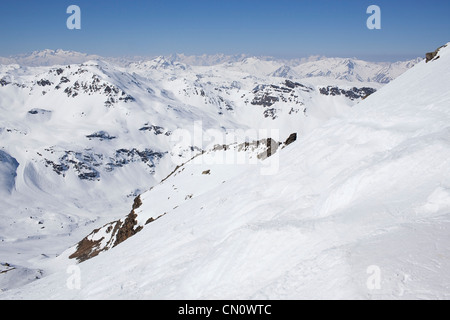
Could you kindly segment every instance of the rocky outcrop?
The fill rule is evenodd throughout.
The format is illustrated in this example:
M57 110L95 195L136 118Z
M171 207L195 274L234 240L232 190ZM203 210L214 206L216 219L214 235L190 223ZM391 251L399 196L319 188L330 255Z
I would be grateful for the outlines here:
M171 132L167 130L162 127L153 125L149 125L147 122L143 127L139 129L140 131L145 132L150 132L154 134L155 135L160 135L165 134L163 135L169 136L172 134Z
M315 90L314 89L310 87L304 85L297 82L289 81L291 80L286 80L284 84L285 84L285 86L291 89L299 88L303 91L307 92L311 92Z
M50 112L52 111L41 109L40 109L34 108L36 109L30 109L32 110L28 111L28 114L33 115L44 115L52 113Z
M131 149L117 149L113 155L107 155L95 152L91 149L85 149L82 151L61 151L51 148L47 148L43 154L38 154L42 159L46 167L51 167L55 173L64 177L69 170L73 170L81 180L96 181L101 178L101 172L111 172L118 168L120 168L132 163L140 162L146 165L150 171L150 173L154 173L156 165L159 161L166 153L155 151L149 149L139 150L135 148ZM107 139L107 135L96 135L89 138ZM54 154L61 154L55 161ZM115 138L110 136L109 140Z
M297 133L292 133L287 139L284 144L286 146L290 145L291 144L297 140Z
M120 101L126 102L134 102L135 100L132 96L127 93L116 86L102 80L98 76L94 74L89 81L84 81L78 80L73 83L73 85L69 86L64 89L64 93L69 97L76 98L80 93L91 95L95 93L100 94L106 96L105 106L110 107ZM57 90L61 89L62 84L70 82L70 80L66 77L61 77L60 84L55 87ZM75 74L80 73L85 73L89 71L80 68Z
M441 57L438 54L440 50L441 49L447 46L445 45L438 48L438 49L433 52L426 53L426 63L439 59Z
M97 256L101 252L105 250L101 248L101 243L104 238L97 240L90 240L88 236L79 242L76 250L73 254L69 256L69 259L76 259L80 262L83 262ZM92 231L94 232L89 235L92 236L94 235L101 230L99 229Z
M267 118L277 119L279 110L274 105L278 102L288 103L293 105L304 106L304 102L301 96L300 90L301 91L310 93L316 89L307 86L300 83L289 80L286 80L279 85L272 84L268 85L262 84L255 87L252 91L254 97L250 104L256 106L261 106L264 108L263 113L264 117ZM291 107L292 112L298 113L300 109Z
M132 210L117 230L115 237L115 241L113 247L118 245L142 230L143 226L138 226L138 223L136 219L137 215L134 211L142 206L142 202L139 196L135 198L133 205Z
M0 86L4 87L5 86L6 86L12 82L7 81L4 77L3 79L0 79Z
M95 139L99 139L100 141L107 140L112 140L117 138L115 136L111 136L108 132L104 131L98 131L100 132L96 132L90 135L86 136L89 140Z
M94 230L91 234L86 237L79 242L74 253L69 256L69 259L75 259L79 262L83 262L92 258L103 252L115 247L124 241L133 236L142 230L143 226L138 226L137 215L135 211L143 204L139 196L135 198L132 209L128 216L123 220L119 220L108 224L99 229Z
M279 101L279 98L271 95L267 93L263 93L256 96L255 97L251 103L253 105L257 105L265 107L269 107Z
M40 79L42 80L37 81L37 85L40 86L44 87L46 86L50 86L53 84L48 80L44 79Z
M346 90L335 86L329 86L327 87L323 87L319 89L319 90L322 95L331 96L340 96L342 95L353 101L354 100L360 99L364 99L375 92L376 92L376 89L367 87L358 88L354 87L351 89Z

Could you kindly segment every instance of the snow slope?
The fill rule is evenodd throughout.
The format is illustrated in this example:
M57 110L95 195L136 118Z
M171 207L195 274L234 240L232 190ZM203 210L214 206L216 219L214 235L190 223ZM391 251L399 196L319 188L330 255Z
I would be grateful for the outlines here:
M339 299L449 299L450 278L447 271L450 266L449 230L450 226L450 91L450 47L440 50L439 58L428 63L422 62L351 109L308 131L297 142L279 150L275 155L257 164L242 165L232 161L221 164L210 157L222 158L228 151L208 152L179 168L165 180L140 196L140 203L133 208L136 224L141 230L115 247L79 264L80 288L66 286L76 259L69 259L75 247L56 258L45 260L53 271L47 277L0 295L2 299L18 298L63 299L121 298L154 299ZM269 175L262 174L261 169L268 166L266 161L277 168Z
M306 134L332 117L349 110L368 94L380 88L381 84L329 80L318 85L299 79L291 80L266 76L265 72L252 74L255 64L247 70L226 64L210 66L191 66L162 57L149 61L129 64L125 67L101 60L89 61L81 64L29 67L20 64L0 65L0 148L4 161L0 162L0 214L0 263L11 265L13 270L2 274L1 290L16 287L13 275L30 275L28 280L38 279L52 270L45 263L75 244L93 230L122 218L132 205L136 196L156 185L178 166L204 150L211 150L217 145L226 145L241 141L253 142L270 137L282 143L293 133ZM66 52L41 52L38 56L71 55ZM253 59L246 61L262 65L267 63Z

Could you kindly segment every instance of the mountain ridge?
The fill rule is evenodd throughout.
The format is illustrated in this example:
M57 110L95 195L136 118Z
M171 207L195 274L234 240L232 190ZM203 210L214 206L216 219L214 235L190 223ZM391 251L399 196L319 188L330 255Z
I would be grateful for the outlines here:
M149 63L136 63L123 67L107 61L92 60L84 63L47 67L0 66L0 131L1 141L0 181L9 195L0 203L2 211L0 246L7 260L2 262L1 297L110 297L197 298L212 297L266 298L335 296L352 297L374 297L363 285L368 265L376 262L389 276L382 297L398 298L396 274L413 275L418 284L399 283L407 297L414 297L428 275L421 267L427 260L406 224L426 235L429 227L432 232L423 239L427 246L445 243L446 211L450 205L449 187L446 183L448 113L444 105L450 98L443 86L448 80L449 54L445 47L428 63L422 61L389 83L366 82L348 75L359 66L352 60L335 60L343 70L329 69L331 77L318 76L302 79L270 76L268 72L278 66L272 62L253 58L212 66L190 66L160 57ZM82 239L86 240L80 247L92 249L95 256L80 264L85 282L79 292L67 291L64 286L67 268L76 262L70 258L78 248L73 246ZM402 261L395 264L378 255L378 240ZM439 281L432 279L427 296L445 296ZM415 269L409 270L408 258L402 251L417 256ZM404 237L414 245L401 245L394 241ZM439 267L446 269L446 262L438 259ZM99 278L98 268L108 271ZM268 153L268 141L276 142ZM271 157L262 156L264 148Z
M258 64L263 67L253 67L253 75L259 68L264 69L261 75L280 76L291 79L295 78L328 77L353 81L357 80L361 82L367 81L372 82L387 83L419 62L421 58L405 61L400 61L391 63L385 62L368 62L352 58L330 58L315 56L307 58L286 60L269 57L260 57L245 55L226 55L222 54L210 55L190 56L179 54L147 58L143 57L126 57L118 58L93 55L72 51L66 51L61 49L53 50L46 49L28 54L22 54L9 57L0 57L0 64L6 65L15 64L32 67L87 63L91 60L103 60L124 67L132 64L143 65L152 65L156 68L171 65L204 66L211 66L227 64L231 67L240 68L248 72L253 65ZM355 63L362 70L363 76L355 74L354 67ZM327 73L332 69L342 69L341 73Z

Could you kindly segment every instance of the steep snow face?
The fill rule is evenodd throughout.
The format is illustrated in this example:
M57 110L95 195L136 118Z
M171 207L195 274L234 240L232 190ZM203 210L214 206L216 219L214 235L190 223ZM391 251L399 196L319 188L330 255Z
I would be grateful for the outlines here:
M357 105L352 110L316 127L294 143L277 152L279 162L276 171L269 175L260 174L264 162L243 168L235 163L218 164L207 159L215 153L205 154L203 160L178 169L162 183L141 195L139 206L135 206L136 222L143 229L114 248L78 265L81 281L79 290L71 290L66 285L68 277L67 267L75 263L69 256L73 249L47 262L53 266L54 273L21 289L4 292L0 298L95 298L182 299L215 298L219 299L376 298L449 298L450 277L447 271L449 267L450 213L450 93L447 89L450 79L450 50L447 46L439 51L439 58L428 63L424 61Z
M3 193L11 193L15 186L15 179L17 175L17 169L19 165L16 159L12 157L7 153L1 150L0 151L0 193L3 196L7 196Z

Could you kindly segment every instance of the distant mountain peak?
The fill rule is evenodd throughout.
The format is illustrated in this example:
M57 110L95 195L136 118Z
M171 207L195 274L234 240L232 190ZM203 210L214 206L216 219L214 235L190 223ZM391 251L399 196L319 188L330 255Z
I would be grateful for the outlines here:
M59 65L76 64L83 63L90 60L94 60L101 59L101 57L97 55L91 55L74 51L68 51L61 49L51 50L53 49L45 49L38 51L34 51L30 53L16 55L5 58L0 57L0 64L18 64L24 66L29 66L33 67L38 66L48 66Z
M288 79L299 78L298 74L290 67L290 66L284 65L282 66L273 72L269 74L269 76L276 77L278 77Z
M412 67L423 59L419 58L408 61L402 61L391 63L368 62L352 58L328 58L317 56L299 59L283 60L270 57L259 57L242 54L238 55L228 55L222 54L189 56L184 54L163 55L145 59L135 57L125 58L110 58L73 51L60 49L45 49L38 51L4 58L0 57L0 64L7 65L16 64L22 66L49 66L79 64L91 61L105 61L115 65L124 66L134 65L135 67L153 70L185 70L192 66L210 66L224 64L233 69L259 76L270 76L291 79L313 78L322 77L339 80L366 82L388 83L404 72Z

